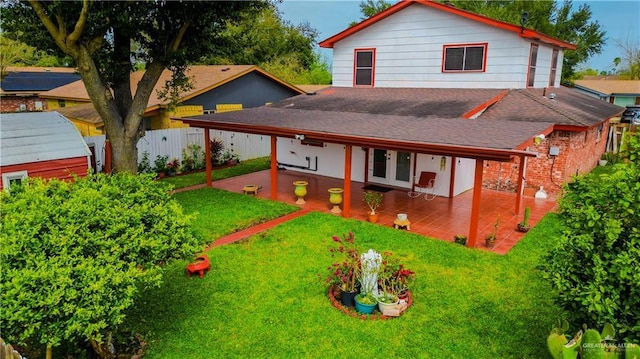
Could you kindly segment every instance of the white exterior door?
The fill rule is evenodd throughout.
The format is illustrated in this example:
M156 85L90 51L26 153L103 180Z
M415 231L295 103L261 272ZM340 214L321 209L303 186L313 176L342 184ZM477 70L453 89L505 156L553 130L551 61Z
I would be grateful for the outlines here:
M371 149L369 154L370 182L406 188L411 188L412 170L412 165L413 157L411 153L407 152L395 151L376 149Z

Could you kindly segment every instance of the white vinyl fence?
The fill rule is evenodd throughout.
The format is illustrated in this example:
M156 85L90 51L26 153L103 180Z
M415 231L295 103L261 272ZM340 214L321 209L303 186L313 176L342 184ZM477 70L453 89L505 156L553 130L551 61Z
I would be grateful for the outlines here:
M197 128L176 128L172 129L154 130L146 131L144 137L140 139L137 145L138 151L138 164L142 160L144 152L148 152L149 161L152 165L157 156L168 156L170 160L175 159L182 160L182 150L193 144L201 145L201 150L204 151L204 130ZM222 140L225 149L230 149L233 153L238 155L241 160L245 160L270 155L270 137L236 132L210 130L210 138ZM84 137L85 142L94 149L97 172L101 172L105 159L105 135Z

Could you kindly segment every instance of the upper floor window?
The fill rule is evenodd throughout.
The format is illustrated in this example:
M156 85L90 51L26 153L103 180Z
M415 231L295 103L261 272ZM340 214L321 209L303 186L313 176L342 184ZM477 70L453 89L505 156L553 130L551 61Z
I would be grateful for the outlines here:
M375 58L375 49L355 49L354 74L354 86L368 86L373 87L374 82Z
M487 43L481 44L453 45L444 45L443 58L443 72L476 71L485 71L486 67L486 57Z
M62 108L66 107L66 101L64 100L58 100L58 105L61 109Z
M3 186L5 190L10 190L11 185L19 185L21 184L26 180L28 176L28 172L26 171L15 171L17 172L3 173L2 176L2 180Z
M536 44L532 44L531 46L529 63L529 67L527 79L527 87L533 87L535 82L536 67L537 61L538 49L538 45Z
M549 87L551 87L555 86L555 80L557 72L557 67L559 51L556 49L554 49L552 55L551 70L550 72Z

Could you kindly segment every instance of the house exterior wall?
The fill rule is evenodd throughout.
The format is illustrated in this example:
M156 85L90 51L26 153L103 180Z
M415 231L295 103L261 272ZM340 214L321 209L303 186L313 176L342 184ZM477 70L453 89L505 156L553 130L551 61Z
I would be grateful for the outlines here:
M324 143L323 147L304 145L301 141L288 138L278 138L277 143L277 159L283 168L301 172L326 176L336 178L344 178L345 158L344 152L346 150L344 145L329 143ZM353 181L364 182L365 152L361 147L352 147L352 172L351 177ZM310 159L310 167L315 170L316 159L317 157L317 171L303 169L286 166L281 164L286 164L300 166L307 166L307 155Z
M28 112L43 111L47 111L47 102L37 96L3 96L0 100L0 112L3 113ZM21 110L21 105L24 105L25 110Z
M572 177L578 174L584 174L594 169L605 150L609 125L606 120L599 126L595 126L584 132L554 131L543 141L539 145L530 147L531 151L538 152L538 158L530 158L526 159L525 178L525 188L531 188L537 190L541 185L548 194L559 194L563 183L570 181ZM511 162L487 162L483 172L483 187L493 189L515 192L517 188L518 170L521 161L517 158ZM551 147L557 147L559 151L558 157L549 155Z
M415 4L335 43L333 51L333 86L353 87L354 49L375 48L374 87L489 88L526 88L531 41L520 38L513 33L424 6ZM487 43L486 58L486 70L482 72L442 72L443 45L476 44ZM548 87L551 65L552 47L539 43L539 49L536 76L534 87ZM562 63L562 52L560 48L558 61L555 86L559 86Z
M278 83L255 72L250 72L234 80L208 91L207 92L183 102L184 105L202 105L204 110L215 110L217 104L242 104L244 108L250 108L264 105L269 102L276 102L283 99L297 95L298 93L281 85Z
M28 171L28 177L40 177L48 179L52 178L56 178L64 180L72 180L73 178L72 174L82 177L86 176L90 165L88 157L75 157L71 158L46 161L12 165L0 167L0 173L9 173L23 171ZM2 180L0 175L0 189L3 188Z
M79 131L83 137L86 136L96 136L104 134L104 128L103 124L96 125L96 124L89 123L75 119L69 117L69 119L75 126Z
M91 101L76 101L72 100L52 99L46 99L47 104L46 105L49 110L54 110L63 107L69 107L88 103ZM62 103L64 103L64 106L61 106Z

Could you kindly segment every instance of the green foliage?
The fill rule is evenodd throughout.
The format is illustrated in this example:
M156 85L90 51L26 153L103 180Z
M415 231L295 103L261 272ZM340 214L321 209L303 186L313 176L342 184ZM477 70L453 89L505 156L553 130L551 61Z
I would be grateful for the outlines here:
M591 327L601 327L607 322L612 323L622 338L637 341L640 336L640 168L632 162L613 166L610 174L579 177L565 187L565 193L560 202L560 213L567 230L554 249L547 255L541 265L544 275L558 294L557 302L567 313L568 319L575 325L586 324ZM629 159L639 147L629 140Z
M192 233L189 216L184 215L179 204L170 198L168 185L153 181L152 175L136 175L122 174L110 176L98 174L68 182L30 178L25 185L13 187L11 193L4 191L0 193L2 205L2 224L0 254L3 270L3 279L0 284L3 337L14 343L43 344L59 346L65 342L78 343L90 340L102 341L104 335L110 331L116 332L140 291L161 284L164 263L173 259L190 256L200 248L200 242Z
M589 329L584 332L582 340L582 344L581 359L604 359L604 348L602 344L602 338L597 330L593 329Z
M564 55L562 77L563 81L571 80L578 64L586 62L590 57L601 52L605 42L605 32L597 21L592 20L592 13L588 4L582 4L577 10L573 8L572 1L560 2L547 0L543 1L509 0L479 1L451 0L457 7L510 23L519 25L524 12L529 13L524 27L533 29L576 45L577 49L573 51L565 51Z
M162 155L157 155L155 160L154 163L154 171L157 173L166 172L167 170L167 165L169 156L168 155L160 156Z
M17 40L13 40L0 33L0 78L4 78L7 73L6 69L10 66L37 66L50 67L61 66L64 62L64 61L48 54L44 51L40 51L35 48Z
M153 173L155 169L151 166L149 156L149 152L145 151L143 154L142 160L138 163L138 173Z
M328 66L314 48L319 33L307 23L295 25L283 19L275 6L267 6L258 14L251 12L241 14L242 21L228 24L227 29L221 34L220 39L223 45L215 49L199 61L204 64L256 64L278 77L292 84L328 84L332 81Z
M203 169L205 166L205 155L200 145L196 144L189 144L186 149L182 149L182 153L181 170L183 172Z

